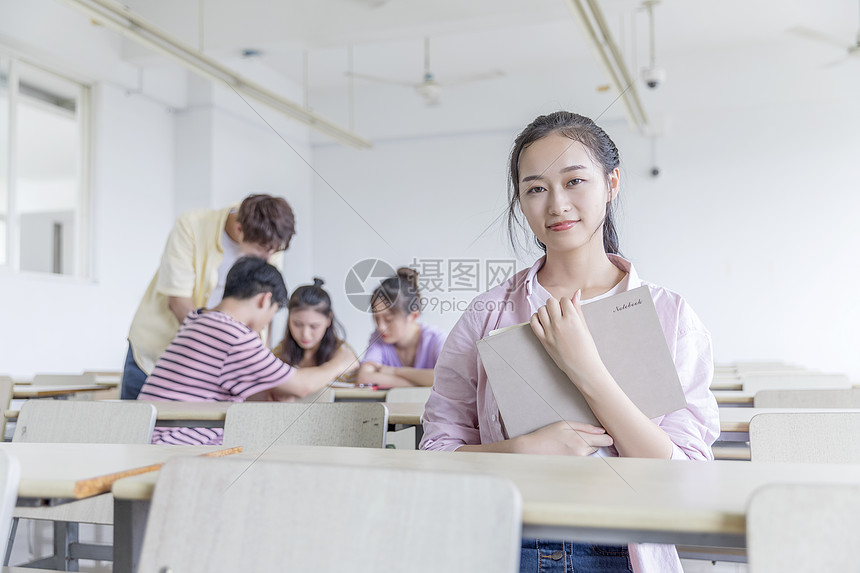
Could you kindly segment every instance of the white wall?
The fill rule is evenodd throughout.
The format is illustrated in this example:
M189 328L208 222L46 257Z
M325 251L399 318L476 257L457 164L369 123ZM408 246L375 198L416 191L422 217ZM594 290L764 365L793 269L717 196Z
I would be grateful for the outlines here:
M859 238L853 219L860 205L856 182L860 179L860 118L856 105L860 83L848 70L821 70L821 53L788 43L775 47L746 46L720 53L666 54L669 80L660 90L642 95L665 135L658 141L659 178L652 180L650 139L631 133L614 108L600 121L620 147L625 179L620 217L623 252L633 259L643 278L683 293L712 331L717 361L778 359L828 371L843 371L860 381L860 359L854 347L860 336L860 312L850 301L850 287L860 279L854 248ZM444 119L408 111L413 95L405 92L402 106L390 101L384 111L366 105L360 121L379 133L372 152L355 152L324 144L313 152L320 172L366 220L366 224L318 180L315 184L315 266L329 281L338 314L348 328L349 340L362 351L372 327L371 320L352 309L343 293L343 278L353 262L372 255L401 264L417 257L507 256L506 241L498 224L483 240L469 247L472 237L504 209L506 157L516 132L536 115L497 131L462 129L460 134L438 135L454 128ZM476 96L470 107L480 125L493 110L499 114L499 124L522 115L523 108L543 112L563 107L593 115L597 101L584 99L582 107L563 89L554 92L548 84L510 76L492 85L502 100ZM457 316L426 316L427 320L448 328Z
M252 191L284 195L296 211L298 234L284 260L287 283L298 284L311 275L311 188L308 162L312 161L308 129L254 104L252 109L229 90L202 84L206 97L199 97L200 85L175 66L150 67L141 72L123 58L122 43L116 34L91 24L88 18L54 0L36 0L26 3L0 0L0 43L21 56L94 84L92 180L92 279L80 280L28 273L0 276L0 372L24 377L37 372L70 372L88 369L119 369L123 365L128 328L138 303L159 262L166 238L178 212L191 208L220 207L236 202ZM252 62L227 62L254 79L295 95L299 89ZM257 114L259 110L272 129Z
M94 114L98 119L95 125L93 151L96 158L93 176L93 250L95 270L93 281L31 274L4 277L0 285L4 328L0 330L3 371L24 376L37 372L62 372L121 368L126 346L125 337L138 300L142 294L160 257L161 245L148 237L167 235L172 219L172 118L163 108L136 97L129 97L112 86L96 89Z

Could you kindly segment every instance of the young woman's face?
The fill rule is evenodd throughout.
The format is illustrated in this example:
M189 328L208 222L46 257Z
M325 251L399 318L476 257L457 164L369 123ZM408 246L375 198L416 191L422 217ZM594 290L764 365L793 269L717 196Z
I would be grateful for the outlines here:
M610 174L608 183L600 166L594 163L585 147L580 143L558 134L551 134L532 143L521 152L519 160L519 182L518 190L521 209L531 229L548 250L569 251L597 242L602 250L602 226L608 201L614 198L618 191L619 173L617 168Z
M409 332L410 325L414 323L417 318L417 312L408 314L399 313L390 308L386 308L384 302L379 302L373 306L373 315L376 326L384 343L395 344L405 338Z
M288 325L291 335L301 348L305 350L313 350L319 345L328 327L331 325L332 321L330 317L313 308L308 308L304 309L295 309L289 312Z

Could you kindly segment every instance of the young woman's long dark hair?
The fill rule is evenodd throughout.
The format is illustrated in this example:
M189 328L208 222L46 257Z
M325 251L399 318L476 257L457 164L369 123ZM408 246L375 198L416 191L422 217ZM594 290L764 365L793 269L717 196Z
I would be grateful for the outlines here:
M287 305L289 312L296 310L313 310L331 319L331 323L325 332L314 356L315 365L321 365L330 360L343 342L344 338L343 328L334 316L330 296L322 287L324 280L314 277L314 285L304 285L295 289L291 296ZM285 337L275 350L275 354L283 361L296 367L301 361L305 352L291 334L288 320Z

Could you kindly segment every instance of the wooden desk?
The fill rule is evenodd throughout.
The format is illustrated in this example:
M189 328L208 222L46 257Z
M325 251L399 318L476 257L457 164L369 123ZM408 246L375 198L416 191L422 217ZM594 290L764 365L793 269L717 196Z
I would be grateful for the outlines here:
M158 401L147 402L156 407L157 416L156 425L160 427L214 427L223 428L227 409L236 402L189 402L167 401L159 402Z
M100 384L86 385L43 385L21 384L15 384L13 388L13 399L50 398L66 397L75 394L105 390L105 386Z
M617 458L593 458L457 452L431 452L359 448L309 447L284 447L262 453L263 458L300 462L494 474L512 480L523 497L523 536L547 539L573 539L603 543L647 542L730 547L745 547L746 507L752 493L761 486L772 483L855 483L860 480L860 465L778 464L773 463L697 462ZM147 474L115 482L113 490L117 505L143 503L151 498L157 474ZM238 454L252 464L257 454Z
M390 425L399 425L414 426L421 425L424 411L424 404L420 403L406 403L386 402L385 405L388 410L388 421Z
M123 477L157 470L160 464L172 457L180 455L197 455L223 451L226 449L219 446L155 446L147 444L88 444L66 443L0 443L0 450L17 458L21 466L21 478L18 490L19 498L50 503L65 500L82 499L110 491L113 482Z
M116 481L133 475L156 471L167 460L174 457L188 455L226 455L242 449L227 449L220 446L175 446L140 444L21 443L0 443L0 449L20 461L21 477L18 489L18 505L50 505L90 497L109 492ZM132 555L125 550L130 546L131 524L140 521L141 516L121 513L125 508L120 508L120 514L115 513L114 542L114 570L131 572ZM136 511L147 511L149 507L139 506Z
M715 377L710 384L710 389L713 391L741 391L743 386L742 381L737 377Z
M375 390L368 388L333 388L334 401L358 401L362 400L375 401L384 401L387 394L387 390Z
M721 432L729 432L744 433L748 436L750 420L756 415L766 413L824 413L855 412L860 413L860 409L845 409L831 408L827 409L805 408L800 409L796 408L720 408L720 422Z
M741 391L729 390L712 390L713 393L719 406L723 407L727 406L732 407L752 407L754 400L754 394Z
M162 427L223 427L227 409L235 402L148 402L156 408L157 414L156 425ZM396 425L420 425L425 405L416 403L384 403L389 411L389 424ZM16 420L19 414L19 410L6 410L5 415L8 420Z
M155 406L157 414L156 425L162 427L223 427L227 408L235 402L146 402ZM16 420L19 414L19 410L6 410L5 417L9 420Z

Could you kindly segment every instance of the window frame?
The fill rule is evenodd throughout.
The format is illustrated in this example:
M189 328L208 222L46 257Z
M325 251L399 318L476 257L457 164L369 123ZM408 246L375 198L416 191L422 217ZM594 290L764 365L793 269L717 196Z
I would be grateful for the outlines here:
M12 52L0 45L0 56L8 61L8 72L6 89L8 94L8 132L0 135L7 138L8 149L6 158L8 167L6 175L7 197L5 218L6 226L6 264L0 263L0 276L17 276L67 281L93 280L92 200L92 129L93 86L87 82ZM20 270L20 214L18 208L17 157L18 123L17 110L20 98L20 67L28 68L73 84L77 87L76 112L79 134L79 156L77 166L77 195L74 214L74 268L72 272L58 273Z

